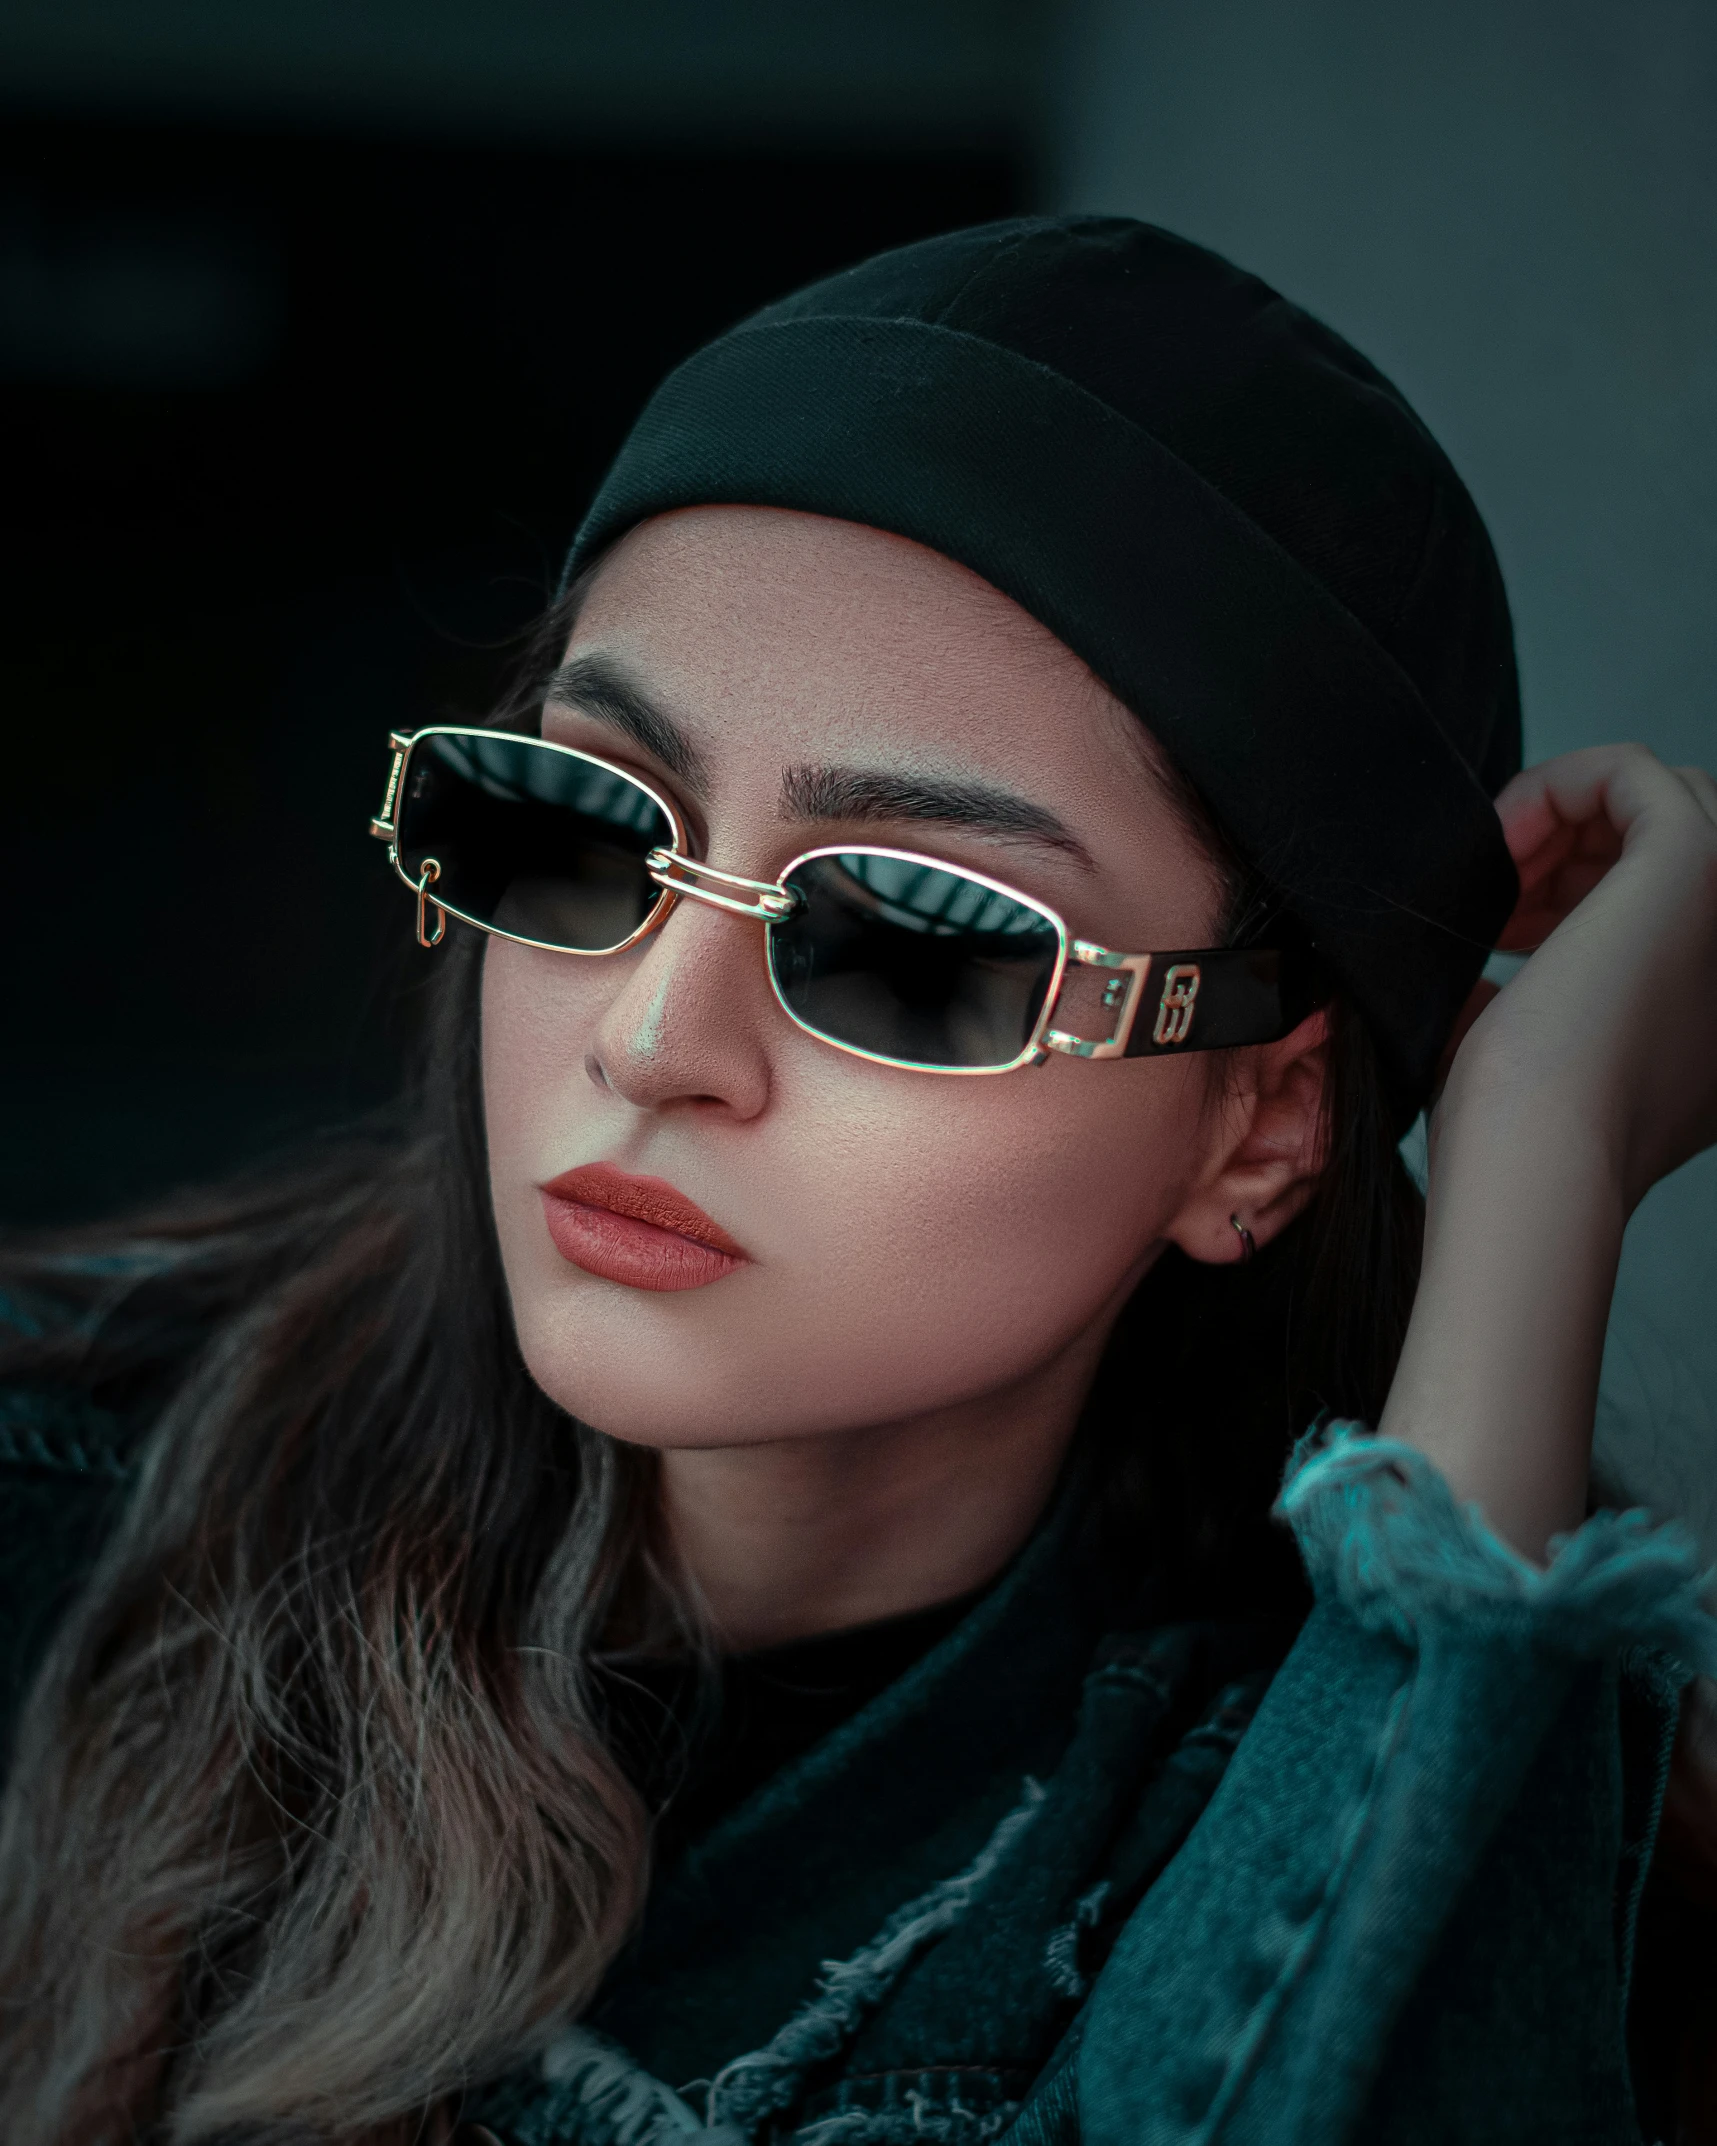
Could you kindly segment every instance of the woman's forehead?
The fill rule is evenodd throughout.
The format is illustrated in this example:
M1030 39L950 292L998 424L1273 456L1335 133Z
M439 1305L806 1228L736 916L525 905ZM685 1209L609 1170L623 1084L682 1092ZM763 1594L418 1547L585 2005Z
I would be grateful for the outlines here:
M1115 785L1149 794L1151 747L1141 726L1048 629L970 570L906 539L852 523L782 510L724 507L686 510L642 524L615 548L586 594L559 678L559 697L572 703L633 697L670 721L680 743L710 768L754 754L782 765L863 756L866 764L946 777L987 775L1067 795L1096 792L1121 809Z

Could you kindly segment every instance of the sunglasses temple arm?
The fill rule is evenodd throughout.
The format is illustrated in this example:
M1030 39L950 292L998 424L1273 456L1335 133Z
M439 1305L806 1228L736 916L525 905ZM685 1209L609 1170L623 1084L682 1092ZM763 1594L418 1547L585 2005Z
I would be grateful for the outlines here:
M1041 1037L1042 1048L1077 1057L1097 1060L1127 1056L1146 980L1156 956L1120 954L1084 940L1073 940L1053 1001L1047 1011L1052 1018L1066 992L1069 975L1075 966L1111 971L1099 994L1100 1006L1113 1016L1108 1035L1092 1039L1049 1025Z
M1093 1040L1051 1027L1042 1035L1042 1047L1078 1057L1106 1058L1154 1056L1235 1047L1278 1040L1331 997L1331 988L1314 959L1299 952L1257 947L1185 950L1141 955L1122 955L1080 940L1071 947L1069 964L1112 971L1099 996L1102 1008L1115 1010L1109 1035ZM1065 971L1056 1003L1067 987Z
M1245 947L1160 953L1155 956L1160 993L1154 1017L1137 1021L1127 1055L1134 1057L1170 1054L1181 1049L1212 1050L1278 1041L1332 996L1332 987L1314 957L1295 949Z
M410 739L396 733L389 736L391 762L383 801L379 810L369 823L369 831L373 838L393 843L397 832L393 817L404 767L411 743Z

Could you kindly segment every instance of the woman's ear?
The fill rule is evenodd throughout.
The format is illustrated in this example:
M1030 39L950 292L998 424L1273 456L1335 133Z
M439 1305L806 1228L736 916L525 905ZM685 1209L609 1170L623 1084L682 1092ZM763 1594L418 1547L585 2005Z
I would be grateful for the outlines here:
M1190 1257L1208 1263L1234 1263L1274 1238L1308 1203L1326 1159L1326 1099L1330 1062L1330 1016L1327 1008L1316 1011L1278 1042L1235 1052L1211 1104L1208 1163L1165 1235Z

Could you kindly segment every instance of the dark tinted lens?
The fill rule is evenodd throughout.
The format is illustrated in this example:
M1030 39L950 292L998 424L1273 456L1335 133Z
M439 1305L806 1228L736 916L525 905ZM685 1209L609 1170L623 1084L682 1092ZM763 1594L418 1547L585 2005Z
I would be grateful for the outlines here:
M597 953L618 946L633 934L662 895L643 867L648 850L674 840L670 820L644 789L621 774L537 741L496 733L478 737L429 735L413 746L396 815L400 863L415 883L427 857L440 863L432 897L474 921L559 948Z
M802 898L794 916L769 928L771 967L784 1002L805 1025L835 1041L905 1063L946 1067L996 1067L1015 1061L1030 1038L1056 969L1059 933L1041 913L956 872L859 851L815 858L793 869L785 883Z

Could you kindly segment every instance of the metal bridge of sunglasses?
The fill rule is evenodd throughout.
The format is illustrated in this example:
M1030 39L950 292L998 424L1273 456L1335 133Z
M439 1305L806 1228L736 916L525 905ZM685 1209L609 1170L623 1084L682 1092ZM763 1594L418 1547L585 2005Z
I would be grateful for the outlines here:
M667 847L655 847L646 854L645 865L651 879L664 889L730 913L768 923L787 919L800 907L801 897L778 882L762 882L718 870Z
M1068 960L1079 965L1114 972L1100 994L1102 1007L1116 1014L1110 1035L1091 1040L1045 1025L1030 1063L1044 1064L1048 1050L1081 1058L1103 1059L1125 1057L1153 955L1124 955L1083 940L1070 940L1058 924ZM733 914L770 924L793 916L803 898L779 882L763 882L717 870L664 846L650 850L645 861L651 879L664 889ZM1159 1044L1181 1042L1189 1029L1201 975L1197 964L1180 964L1167 973L1155 1040ZM1043 1016L1046 1024L1061 993L1062 979L1058 977L1053 997Z

